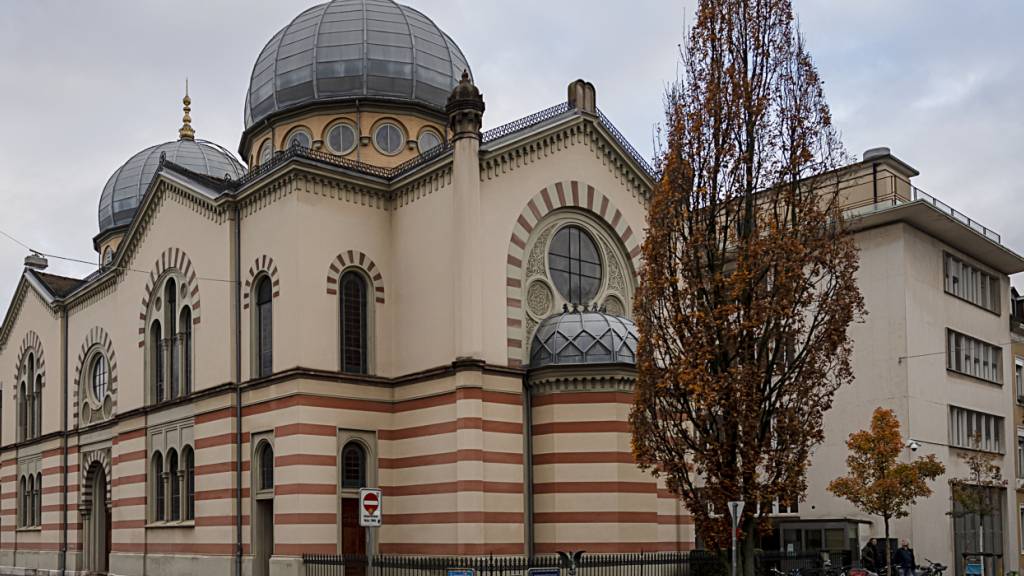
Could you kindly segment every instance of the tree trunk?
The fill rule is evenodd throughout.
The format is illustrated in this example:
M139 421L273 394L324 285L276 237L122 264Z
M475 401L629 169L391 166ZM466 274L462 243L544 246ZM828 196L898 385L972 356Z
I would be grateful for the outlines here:
M884 523L885 541L884 552L885 556L886 574L888 576L893 576L892 565L891 561L892 557L890 550L890 530L889 523L890 517L886 516L883 517Z

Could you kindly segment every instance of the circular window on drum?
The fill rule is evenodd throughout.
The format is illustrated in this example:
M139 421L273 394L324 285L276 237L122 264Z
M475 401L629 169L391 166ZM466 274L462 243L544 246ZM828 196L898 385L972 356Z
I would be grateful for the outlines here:
M334 154L343 155L350 153L355 148L357 140L355 128L351 124L344 122L339 122L331 127L327 133L327 145Z
M92 395L94 401L102 405L107 394L109 381L109 367L106 357L101 353L96 353L91 364L90 377L90 388Z
M307 149L311 148L312 140L310 133L307 130L299 128L290 133L286 141L287 148L301 147Z
M405 136L403 130L398 126L391 122L383 122L375 130L373 139L375 147L382 153L388 155L394 155L400 152L405 142Z
M418 140L418 149L421 154L425 153L435 148L441 144L441 138L436 132L430 129L424 129L420 134Z
M587 304L595 299L600 289L602 277L602 266L596 243L589 233L579 226L569 225L558 230L551 241L548 253L548 263L551 279L558 291L564 299L573 304Z
M271 143L269 139L262 143L259 149L258 158L258 163L261 165L267 162L271 159L273 152Z

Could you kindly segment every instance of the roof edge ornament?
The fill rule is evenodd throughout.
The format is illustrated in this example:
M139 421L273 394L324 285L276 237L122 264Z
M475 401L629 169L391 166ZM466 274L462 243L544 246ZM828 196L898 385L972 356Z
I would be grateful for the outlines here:
M188 79L186 76L185 85L185 94L182 100L183 106L183 123L179 130L179 140L194 140L195 132L191 125L191 118L190 114L191 108L191 101L188 88Z
M485 110L485 104L482 94L473 82L467 69L464 69L460 80L447 99L446 112L449 118L449 126L453 133L453 141L468 137L481 139L482 116Z

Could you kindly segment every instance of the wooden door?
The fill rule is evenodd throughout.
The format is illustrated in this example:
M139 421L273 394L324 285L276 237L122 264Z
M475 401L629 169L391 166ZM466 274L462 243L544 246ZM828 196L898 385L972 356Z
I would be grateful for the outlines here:
M358 560L350 558L354 556L364 557L367 553L366 544L365 529L359 525L359 498L343 498L341 507L342 519L342 553L346 558L345 576L366 576L365 564Z

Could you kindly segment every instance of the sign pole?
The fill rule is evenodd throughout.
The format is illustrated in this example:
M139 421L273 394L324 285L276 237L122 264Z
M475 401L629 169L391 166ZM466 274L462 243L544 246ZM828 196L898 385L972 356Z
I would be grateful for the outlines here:
M729 512L731 517L732 535L732 555L731 576L737 576L737 534L739 522L741 517L744 505L744 501L730 501L728 504Z

